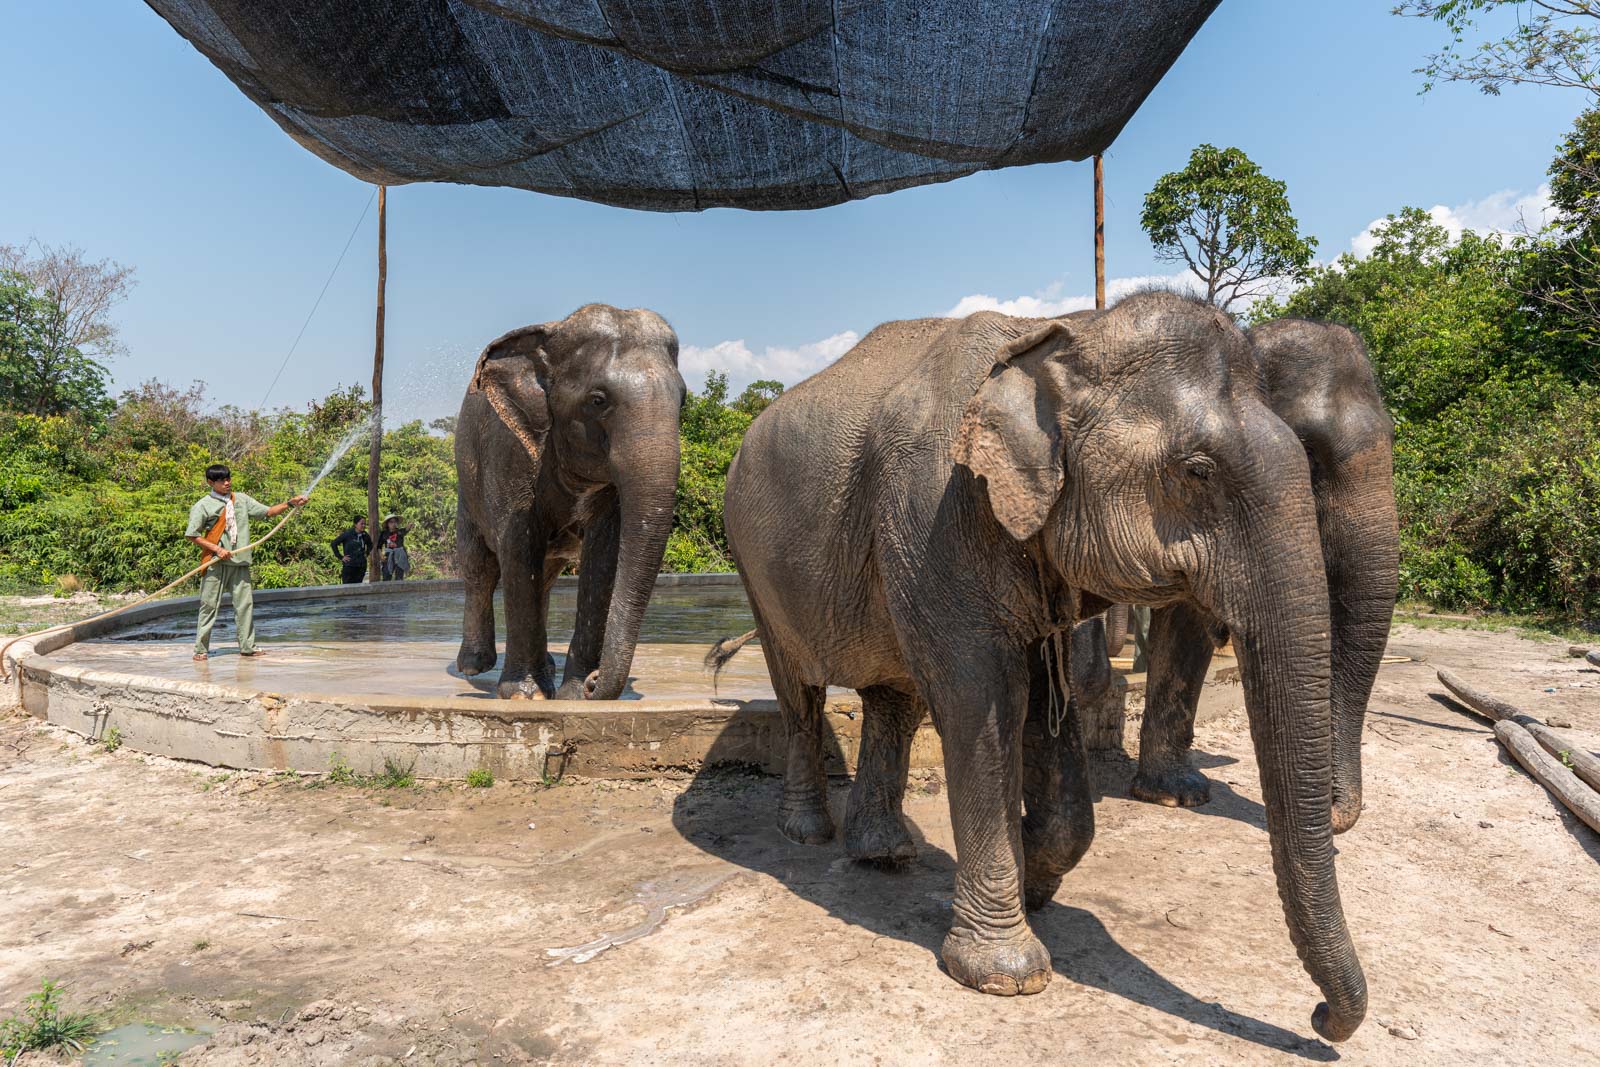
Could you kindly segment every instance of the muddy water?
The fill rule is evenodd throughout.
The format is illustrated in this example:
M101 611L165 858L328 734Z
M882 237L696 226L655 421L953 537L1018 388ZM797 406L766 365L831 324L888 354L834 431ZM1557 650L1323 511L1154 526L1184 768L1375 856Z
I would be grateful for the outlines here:
M119 1027L100 1035L85 1053L82 1060L84 1067L137 1067L173 1064L183 1051L206 1042L209 1036L207 1032L143 1023L136 1023Z
M460 591L419 590L415 593L377 597L263 603L256 606L256 638L267 654L258 660L238 657L230 609L225 606L213 637L210 660L192 661L193 620L184 615L160 619L101 640L77 643L51 655L51 661L103 670L186 679L274 692L481 697L492 696L500 667L467 679L453 667L463 625ZM739 586L666 587L655 591L645 617L625 699L707 697L714 694L711 680L702 667L703 655L717 638L744 632L755 625ZM769 698L772 694L759 648L752 646L734 659L717 684L716 695L737 699ZM549 634L559 678L575 617L575 588L559 588L552 597ZM503 640L505 625L503 606L497 597L497 633Z

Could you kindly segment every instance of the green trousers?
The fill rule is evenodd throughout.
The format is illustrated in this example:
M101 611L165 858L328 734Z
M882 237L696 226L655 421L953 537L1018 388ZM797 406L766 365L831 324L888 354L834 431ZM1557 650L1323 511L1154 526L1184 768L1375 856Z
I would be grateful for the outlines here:
M195 647L196 654L208 653L211 633L219 612L224 591L230 596L235 618L235 626L241 654L254 651L255 639L253 620L253 591L250 566L225 562L212 564L201 577L200 594L200 606Z

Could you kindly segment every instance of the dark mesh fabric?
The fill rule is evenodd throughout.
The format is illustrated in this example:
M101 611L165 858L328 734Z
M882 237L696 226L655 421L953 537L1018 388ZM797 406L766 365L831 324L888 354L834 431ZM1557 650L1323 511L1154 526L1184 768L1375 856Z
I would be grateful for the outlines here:
M149 4L302 145L351 174L374 183L445 181L518 187L628 207L661 210L812 208L1004 166L1085 158L1107 147L1220 0L364 0L148 0Z

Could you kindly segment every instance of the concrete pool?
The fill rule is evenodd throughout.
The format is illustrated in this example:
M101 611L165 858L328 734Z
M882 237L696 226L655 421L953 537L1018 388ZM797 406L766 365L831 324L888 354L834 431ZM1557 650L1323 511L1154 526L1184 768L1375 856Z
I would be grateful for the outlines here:
M225 610L209 661L190 659L195 598L158 601L109 620L87 622L16 645L21 703L31 714L94 739L112 738L129 749L232 768L324 773L336 760L365 775L398 765L421 777L461 777L481 767L503 778L640 777L720 763L745 763L773 771L783 767L782 727L758 647L732 661L715 691L700 662L713 640L752 626L740 583L735 575L662 575L647 614L624 699L613 701L504 701L493 698L495 671L467 679L453 668L460 627L461 585L450 581L270 590L256 594L257 632L267 657L242 659L232 641L231 615ZM826 711L835 736L834 770L851 769L859 740L860 706L853 692L831 692ZM571 622L576 580L563 578L552 597L551 645L559 663ZM937 766L940 748L931 727L925 724L914 743L913 766Z

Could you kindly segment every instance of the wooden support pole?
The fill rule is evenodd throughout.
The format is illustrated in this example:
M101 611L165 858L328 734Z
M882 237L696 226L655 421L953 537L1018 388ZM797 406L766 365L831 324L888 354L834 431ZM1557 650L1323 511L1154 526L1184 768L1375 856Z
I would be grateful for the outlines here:
M1106 306L1105 258L1104 235L1104 204L1103 157L1098 154L1093 157L1095 285L1095 307L1103 310Z
M379 474L382 439L382 392L384 349L386 282L386 186L380 186L378 192L378 272L375 335L375 348L372 384L372 426L369 457L368 482L368 532L373 541L374 550L369 554L369 581L378 582L380 575L381 553L378 549L379 533Z

